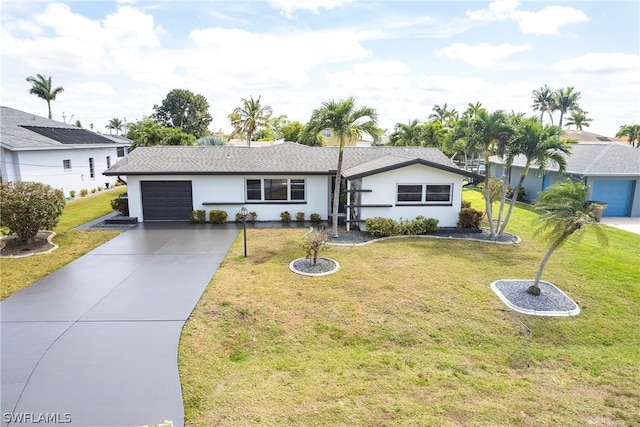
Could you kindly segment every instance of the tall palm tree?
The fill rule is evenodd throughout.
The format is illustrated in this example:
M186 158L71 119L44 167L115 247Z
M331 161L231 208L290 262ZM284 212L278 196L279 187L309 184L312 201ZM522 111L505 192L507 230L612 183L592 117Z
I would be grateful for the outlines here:
M625 125L621 126L616 136L617 138L627 136L632 147L634 147L634 144L636 141L635 147L640 148L640 124L634 124L632 125Z
M30 91L30 93L39 97L47 102L48 110L48 118L52 119L51 101L55 100L58 94L65 90L61 87L57 87L53 90L52 87L51 76L47 77L38 73L35 77L31 76L27 77L26 81L32 84Z
M241 107L237 107L229 117L233 126L238 130L246 134L247 140L247 145L250 146L253 134L259 129L267 126L270 118L273 112L270 106L260 104L261 95L255 101L251 95L248 100L244 98L241 99L243 106Z
M532 90L532 97L534 101L532 107L534 111L540 111L540 120L542 123L543 119L544 113L547 112L549 116L552 126L553 124L553 118L552 114L554 107L553 91L545 84L538 90Z
M431 111L435 111L428 117L430 121L431 120L440 122L443 127L450 127L458 116L457 110L453 109L449 109L446 103L441 106L436 104Z
M567 112L579 109L578 101L581 95L581 93L577 91L574 91L574 87L567 87L566 89L564 88L559 89L553 93L553 98L554 102L553 109L560 111L560 115L558 125L559 128L562 129L563 121L563 117ZM559 131L557 138L560 139L560 133Z
M523 155L526 160L518 182L514 190L509 208L498 234L504 232L516 202L518 194L533 164L538 165L538 173L542 174L552 164L557 165L559 174L565 173L567 164L565 159L571 152L571 145L565 140L558 140L556 136L559 131L557 126L542 125L536 118L523 119L516 127L513 139L507 150L506 168L510 167L517 155Z
M573 182L568 178L566 181L555 184L547 188L540 196L535 205L545 212L534 221L543 224L536 231L534 235L543 235L543 240L551 240L551 244L540 265L533 285L528 288L527 292L536 295L540 294L539 282L544 268L553 252L563 244L575 232L583 232L588 226L595 230L598 242L603 246L608 245L608 238L595 219L595 210L599 208L596 204L586 201L589 187L582 182Z
M408 124L400 123L396 123L394 133L389 137L393 145L400 146L421 146L424 140L423 129L421 124L417 119L413 119Z
M355 105L355 98L351 97L340 101L331 100L323 103L321 107L313 111L308 127L311 134L317 134L325 129L332 129L339 141L339 150L333 197L333 211L332 236L338 238L338 215L342 167L345 141L355 139L360 139L363 133L367 133L377 141L380 136L380 130L377 126L378 116L376 110L366 106L357 109Z
M578 108L571 111L571 116L567 119L566 126L568 127L572 126L576 126L576 129L582 131L584 127L588 127L593 120L587 116L588 112Z
M115 129L117 136L122 129L123 123L120 119L116 118L111 118L113 119L110 119L108 124L105 127L110 130L109 131L110 136L111 135L111 131Z

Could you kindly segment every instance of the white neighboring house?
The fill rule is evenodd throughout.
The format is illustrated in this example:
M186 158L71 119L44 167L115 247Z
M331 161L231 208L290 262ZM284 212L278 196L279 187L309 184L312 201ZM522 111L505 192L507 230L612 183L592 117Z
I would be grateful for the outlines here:
M91 190L99 186L104 188L114 185L118 178L102 176L102 172L126 156L131 140L118 136L102 135L72 125L59 122L7 107L0 106L0 138L1 178L2 182L17 181L32 181L41 182L62 190L67 197L71 190L78 192L83 189Z
M307 220L312 213L319 214L323 220L328 219L332 211L332 182L335 176L338 156L338 147L311 147L289 142L265 147L206 146L202 147L169 146L139 147L104 173L108 176L127 176L130 215L142 221L188 220L192 210L225 210L231 222L244 204L258 215L258 221L279 221L281 212L288 211L294 219L298 212L304 212ZM436 148L382 147L345 147L343 167L344 189L340 212L349 225L356 223L363 229L365 219L378 216L396 219L412 219L419 215L438 219L440 227L456 227L461 204L462 190L464 178L480 181L485 177L458 168L450 159Z

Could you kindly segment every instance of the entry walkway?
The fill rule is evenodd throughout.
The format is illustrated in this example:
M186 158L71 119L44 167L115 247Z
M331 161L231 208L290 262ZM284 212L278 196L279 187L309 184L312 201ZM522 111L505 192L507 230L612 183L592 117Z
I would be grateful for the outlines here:
M0 303L1 333L1 409L3 426L45 425L98 426L140 426L171 420L174 426L184 425L184 413L177 364L177 348L182 327L238 234L238 229L217 229L186 224L145 224L128 231L10 297Z

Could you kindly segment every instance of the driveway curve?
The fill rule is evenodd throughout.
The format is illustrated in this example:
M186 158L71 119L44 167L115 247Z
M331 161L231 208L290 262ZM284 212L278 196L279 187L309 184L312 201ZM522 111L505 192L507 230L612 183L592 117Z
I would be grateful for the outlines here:
M177 349L182 328L240 230L178 223L144 223L124 233L21 291L0 302L1 338L1 409L3 426L47 425L96 426L141 426L172 421L174 426L184 426L184 412L177 363Z

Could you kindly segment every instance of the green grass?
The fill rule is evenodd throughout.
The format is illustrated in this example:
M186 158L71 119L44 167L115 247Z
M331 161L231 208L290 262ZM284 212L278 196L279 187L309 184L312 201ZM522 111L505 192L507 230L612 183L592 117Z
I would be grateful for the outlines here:
M105 192L68 202L55 230L56 234L52 241L60 247L53 252L21 258L4 258L0 259L1 282L0 299L4 299L11 295L81 256L119 234L121 231L111 230L73 230L73 228L112 212L109 201L125 191L125 188Z
M188 426L233 425L473 425L544 426L567 425L640 425L640 332L638 324L640 303L639 236L607 227L610 245L603 251L588 231L579 244L572 240L550 259L543 278L557 285L581 305L581 314L570 318L546 318L525 316L508 310L488 286L500 278L533 278L547 245L532 238L531 222L537 214L526 208L517 206L508 230L522 237L522 244L507 246L438 239L396 239L360 247L332 247L322 254L340 261L341 270L332 275L312 278L295 275L286 267L291 260L304 256L300 229L249 229L250 257L243 258L242 236L234 245L184 327L179 350L179 366ZM483 207L479 194L467 190L464 197L472 200L474 207Z

